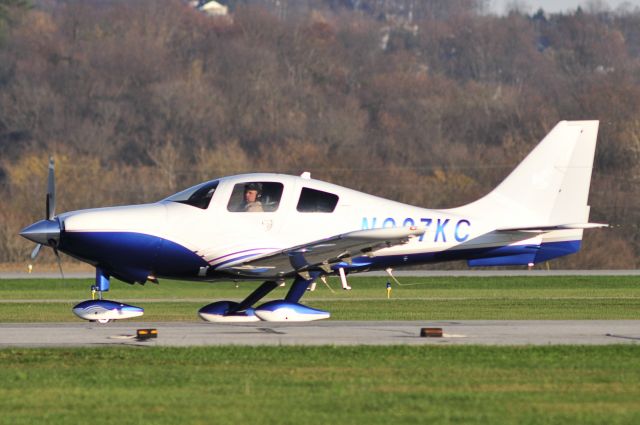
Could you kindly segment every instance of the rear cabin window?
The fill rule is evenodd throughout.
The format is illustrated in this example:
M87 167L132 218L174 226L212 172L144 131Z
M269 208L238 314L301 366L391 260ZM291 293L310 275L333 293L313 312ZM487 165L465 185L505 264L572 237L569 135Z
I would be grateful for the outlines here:
M337 195L330 193L304 187L301 192L300 198L297 205L297 211L302 212L317 212L330 213L334 211L339 199Z
M227 206L228 211L233 212L273 212L278 209L283 190L283 184L275 182L270 182L252 181L237 184L235 185Z

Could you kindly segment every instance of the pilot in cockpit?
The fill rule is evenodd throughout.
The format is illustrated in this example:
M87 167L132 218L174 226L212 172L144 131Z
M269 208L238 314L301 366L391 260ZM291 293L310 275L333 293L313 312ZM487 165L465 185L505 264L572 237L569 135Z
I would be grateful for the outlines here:
M244 192L243 210L247 212L263 212L264 210L262 204L260 200L262 195L262 183L249 183L245 185Z

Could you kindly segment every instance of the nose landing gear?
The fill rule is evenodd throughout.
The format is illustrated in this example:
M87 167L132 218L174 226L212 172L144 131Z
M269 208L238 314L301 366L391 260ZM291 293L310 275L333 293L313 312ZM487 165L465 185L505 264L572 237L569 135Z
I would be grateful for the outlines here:
M96 273L95 284L91 286L92 299L81 302L73 307L72 312L82 319L103 324L109 323L114 320L118 320L141 316L145 313L143 308L114 301L103 299L103 292L109 291L110 285L110 276L105 273L101 268L96 268Z

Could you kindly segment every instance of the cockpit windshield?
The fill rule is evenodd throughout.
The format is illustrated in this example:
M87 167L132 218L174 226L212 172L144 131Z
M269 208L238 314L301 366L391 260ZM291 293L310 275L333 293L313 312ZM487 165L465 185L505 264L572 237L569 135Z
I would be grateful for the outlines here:
M219 183L218 179L212 181L206 182L192 187L175 194L165 199L167 201L177 202L193 206L201 209L205 209L207 208L216 189Z

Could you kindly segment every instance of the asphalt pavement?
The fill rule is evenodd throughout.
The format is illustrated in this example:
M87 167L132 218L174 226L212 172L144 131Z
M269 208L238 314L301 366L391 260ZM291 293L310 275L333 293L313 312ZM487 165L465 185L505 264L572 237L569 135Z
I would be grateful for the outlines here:
M640 320L586 320L540 321L341 321L327 321L292 323L259 322L248 324L222 324L199 322L172 322L154 323L121 321L104 325L87 322L8 324L0 324L0 347L70 347L116 345L167 346L209 346L232 345L263 346L322 345L461 345L468 344L491 345L571 345L640 344ZM137 329L157 329L158 338L145 341L136 340ZM421 337L421 328L442 328L443 337Z

